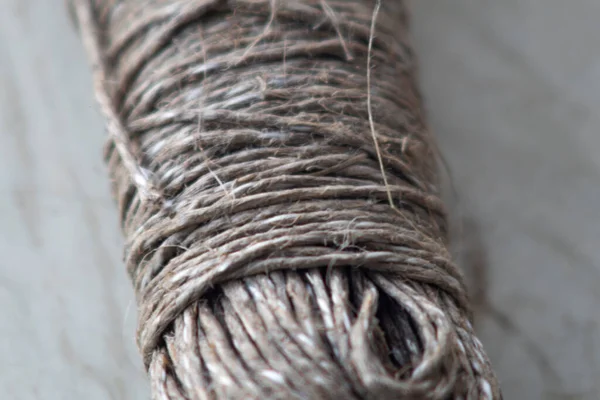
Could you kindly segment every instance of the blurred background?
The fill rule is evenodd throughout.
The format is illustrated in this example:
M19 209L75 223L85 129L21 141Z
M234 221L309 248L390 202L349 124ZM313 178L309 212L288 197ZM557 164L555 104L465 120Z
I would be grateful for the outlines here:
M499 376L506 399L600 399L600 101L600 2L593 0L412 0L412 32L421 67L420 79L431 123L450 168L457 194L450 203L460 234L455 241L472 285L477 312L476 325ZM121 260L122 240L101 154L105 133L93 99L88 63L61 2L38 0L0 0L0 307L0 391L6 399L145 399L149 392L134 341L136 314L132 291Z

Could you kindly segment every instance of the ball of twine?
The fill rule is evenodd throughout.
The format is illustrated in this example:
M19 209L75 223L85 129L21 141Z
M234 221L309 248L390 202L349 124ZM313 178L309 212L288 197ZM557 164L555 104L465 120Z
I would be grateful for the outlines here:
M126 263L136 291L139 310L138 341L156 399L392 399L499 399L501 395L494 374L469 321L469 307L461 274L450 258L446 241L447 222L437 188L435 151L424 118L415 78L415 59L408 41L405 4L398 0L71 0L70 4L94 69L95 92L107 120L109 138L106 154L126 240Z

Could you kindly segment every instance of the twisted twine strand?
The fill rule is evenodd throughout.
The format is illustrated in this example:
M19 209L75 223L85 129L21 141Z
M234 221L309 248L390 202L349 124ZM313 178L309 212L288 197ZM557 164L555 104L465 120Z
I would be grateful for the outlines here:
M469 323L468 303L460 273L452 263L445 244L446 220L436 187L433 148L424 120L414 78L414 58L406 37L406 18L402 1L326 0L70 0L94 69L95 90L108 123L110 140L106 152L126 239L126 263L137 293L139 309L138 342L150 375L155 399L270 398L358 399L363 398L501 398L487 358Z

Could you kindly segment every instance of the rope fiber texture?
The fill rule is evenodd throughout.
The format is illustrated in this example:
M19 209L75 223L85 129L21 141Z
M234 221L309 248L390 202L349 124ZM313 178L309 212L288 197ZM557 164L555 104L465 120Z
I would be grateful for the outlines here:
M500 390L480 341L474 336L464 282L447 249L447 220L439 195L435 148L425 120L415 78L415 58L408 40L406 6L401 0L70 0L69 4L93 67L96 96L107 121L109 137L106 154L126 241L125 259L137 295L139 318L137 338L156 399L500 399Z

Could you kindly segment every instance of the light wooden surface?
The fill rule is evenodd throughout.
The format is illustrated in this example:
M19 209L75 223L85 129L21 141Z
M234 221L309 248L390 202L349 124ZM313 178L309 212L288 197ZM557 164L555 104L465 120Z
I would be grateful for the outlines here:
M0 399L33 399L66 400L145 399L149 393L134 341L136 316L132 291L121 261L122 240L102 158L105 131L92 96L88 67L80 44L64 11L63 2L40 0L0 0L0 255Z
M451 169L460 196L454 208L476 222L487 252L490 312L484 311L478 320L483 339L501 379L506 399L600 399L600 50L600 1L588 0L413 0L413 33L421 64L421 78L432 124ZM0 255L0 397L8 399L148 399L148 389L133 340L136 316L132 292L121 261L121 238L101 156L105 132L92 97L89 73L81 47L60 2L41 0L0 0Z

